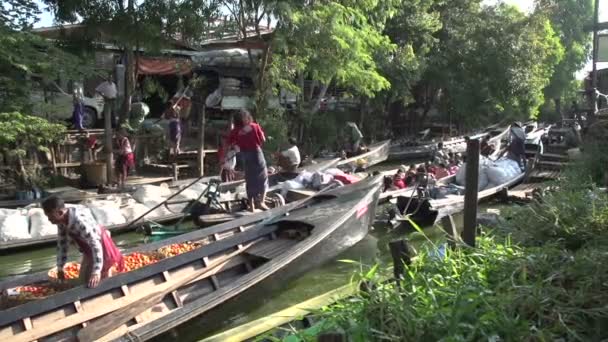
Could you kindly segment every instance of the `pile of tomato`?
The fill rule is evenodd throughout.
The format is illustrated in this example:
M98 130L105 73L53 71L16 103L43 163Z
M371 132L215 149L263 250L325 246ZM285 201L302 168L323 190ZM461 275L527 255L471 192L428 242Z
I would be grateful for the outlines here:
M80 265L79 263L72 262L68 263L64 266L64 278L67 279L76 279L79 277ZM53 269L53 270L49 271L49 277L57 279L57 271Z
M158 252L162 254L165 257L172 257L184 253L191 251L199 247L200 245L195 243L189 242L184 243L179 243L173 244L159 248Z
M55 293L56 293L56 290L48 286L40 285L30 285L28 286L21 286L14 289L17 293L16 298L18 300L26 300L36 298L41 298L46 297Z
M124 256L124 261L125 267L124 272L132 271L157 262L163 258L173 257L193 250L200 247L200 243L186 242L173 244L159 248L156 253L145 254L139 252L135 252L128 255ZM58 292L54 287L46 285L30 285L17 287L13 289L15 294L11 295L12 298L19 300L28 300L47 297ZM76 279L79 277L80 267L80 263L71 262L64 265L64 275L66 279ZM57 279L57 271L54 269L48 272L49 277Z
M127 272L149 265L155 263L159 261L159 259L153 256L137 252L124 256L125 270L123 271Z

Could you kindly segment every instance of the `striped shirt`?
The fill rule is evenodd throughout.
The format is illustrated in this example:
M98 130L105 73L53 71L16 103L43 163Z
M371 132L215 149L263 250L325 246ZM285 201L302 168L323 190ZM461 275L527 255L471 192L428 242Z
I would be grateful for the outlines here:
M68 243L71 239L70 235L79 237L84 242L88 245L92 253L92 261L93 265L92 270L92 275L100 275L103 264L103 252L100 226L92 216L90 211L79 208L68 208L68 225L58 224L58 231L57 254L57 264L58 270L62 270L67 261L68 249Z

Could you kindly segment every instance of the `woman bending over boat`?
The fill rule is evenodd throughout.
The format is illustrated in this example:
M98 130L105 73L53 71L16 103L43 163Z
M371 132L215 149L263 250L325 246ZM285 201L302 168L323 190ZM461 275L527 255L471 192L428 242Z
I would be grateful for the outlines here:
M90 212L75 207L66 208L63 200L57 197L51 197L42 202L42 207L50 222L57 225L58 229L57 250L57 276L60 281L65 279L63 268L67 261L68 244L70 240L76 244L83 255L80 268L79 280L91 288L97 287L101 279L111 276L110 271L113 266L117 266L117 271L122 271L124 267L124 261L120 252L112 240L108 231L97 223Z
M257 123L253 122L253 118L249 112L243 109L235 119L235 128L231 131L229 140L230 144L236 146L243 160L244 166L246 186L246 190L250 205L250 210L255 211L257 201L259 208L265 210L269 208L264 204L268 185L268 175L265 157L262 150L262 146L266 139L263 130Z

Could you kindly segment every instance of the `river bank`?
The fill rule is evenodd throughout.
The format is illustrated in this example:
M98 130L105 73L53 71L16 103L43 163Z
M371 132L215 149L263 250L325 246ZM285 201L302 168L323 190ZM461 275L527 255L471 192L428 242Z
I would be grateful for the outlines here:
M356 275L357 281L364 280L373 283L373 290L326 307L316 317L322 322L310 329L294 333L291 340L313 340L323 332L342 332L353 341L371 341L388 340L413 341L446 339L455 340L602 340L608 338L608 309L605 305L608 299L608 255L605 251L608 244L608 196L605 190L597 188L596 184L602 181L607 152L599 146L587 146L582 160L565 170L556 185L560 190L545 195L541 201L503 211L500 222L496 226L486 228L478 238L476 247L461 246L438 256L438 244L429 238L423 248L418 248L416 260L406 268L405 278L398 283L386 283L381 281L390 270L390 265L381 263Z

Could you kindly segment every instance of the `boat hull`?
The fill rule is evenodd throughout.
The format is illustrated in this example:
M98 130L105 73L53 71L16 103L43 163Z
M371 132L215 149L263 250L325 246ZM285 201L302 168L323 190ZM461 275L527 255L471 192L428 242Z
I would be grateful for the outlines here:
M49 341L73 339L76 334L88 334L92 329L81 330L84 323L94 329L104 326L101 321L113 320L111 331L104 331L102 340L120 339L125 336L147 339L191 319L243 294L274 277L289 278L328 260L364 237L374 216L381 185L381 177L374 177L352 185L343 187L274 209L230 222L139 247L128 252L161 253L160 247L170 247L177 243L198 243L198 247L171 257L161 258L153 264L108 278L92 289L80 285L37 300L17 303L4 307L0 315L0 337L14 341ZM0 282L0 290L48 282L46 272ZM116 320L113 314L158 293L160 297L124 320Z
M291 262L273 270L272 273L260 279L252 279L253 284L246 288L233 292L228 299L216 305L209 305L198 307L195 302L189 312L176 312L154 322L153 326L143 327L134 331L127 336L120 337L114 340L128 342L134 335L139 340L147 340L198 317L197 321L204 321L213 317L216 308L225 304L234 307L239 307L248 297L255 296L266 297L269 291L275 291L286 285L289 280L302 274L331 260L363 239L368 233L373 222L381 189L377 187L376 191L369 196L365 208L361 207L356 209L354 213L311 248L299 255ZM330 219L332 211L324 213L326 219Z

